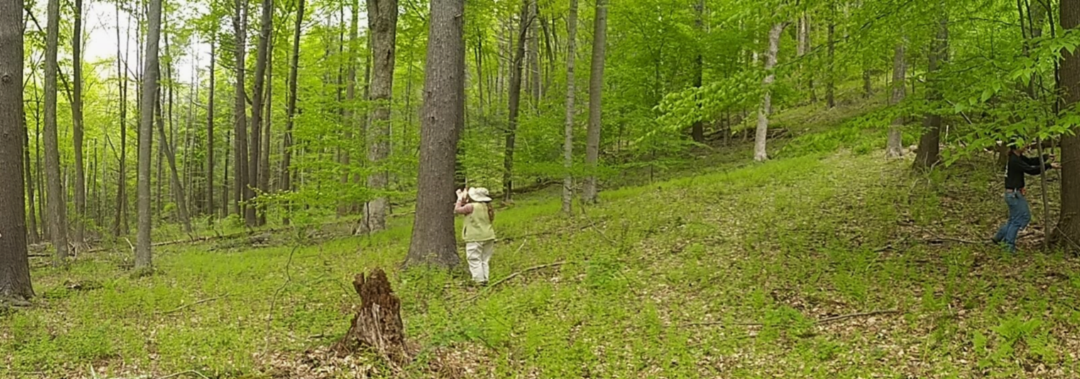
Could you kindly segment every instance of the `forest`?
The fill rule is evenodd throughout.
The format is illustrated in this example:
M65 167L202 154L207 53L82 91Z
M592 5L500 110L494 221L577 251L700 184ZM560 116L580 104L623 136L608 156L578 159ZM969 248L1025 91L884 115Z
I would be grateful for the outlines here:
M1080 0L42 0L0 0L0 376L29 378L646 377L1079 377L1080 267ZM473 248L491 242L491 282L477 279ZM1031 165L1026 187L1010 184L1016 159ZM477 221L499 234L475 245ZM993 233L1016 221L1011 237ZM1024 221L1013 199L1022 194Z

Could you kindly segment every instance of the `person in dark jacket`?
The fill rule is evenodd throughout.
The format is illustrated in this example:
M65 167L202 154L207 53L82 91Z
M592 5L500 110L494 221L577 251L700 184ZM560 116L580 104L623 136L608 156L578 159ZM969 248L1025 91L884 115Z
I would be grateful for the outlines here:
M1029 146L1020 146L1014 143L1011 147L1005 173L1005 199L1009 212L1009 218L999 229L997 233L991 240L996 244L1005 244L1009 252L1014 252L1016 248L1016 242L1019 232L1027 226L1031 219L1031 215L1026 196L1026 186L1025 175L1038 175L1046 170L1059 167L1058 163L1052 163L1053 155L1046 155L1041 158L1024 156Z

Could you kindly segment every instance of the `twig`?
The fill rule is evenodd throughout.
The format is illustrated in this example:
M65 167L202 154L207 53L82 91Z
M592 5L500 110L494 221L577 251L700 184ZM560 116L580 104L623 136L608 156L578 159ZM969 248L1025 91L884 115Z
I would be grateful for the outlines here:
M264 331L264 340L263 353L265 354L268 348L270 330L272 326L273 314L279 294L292 282L290 271L291 263L295 252L302 246L298 243L290 252L285 268L286 280L275 292L271 302L267 317L267 322Z
M818 324L824 324L843 320L851 318L873 316L887 314L895 314L900 313L899 310L893 309L888 310L878 310L866 312L849 314L830 317L818 320Z
M157 314L162 315L166 315L178 312L192 306L214 301L223 297L228 296L226 295L221 296L199 300L195 302L183 305L179 307L169 311L163 312L156 312Z
M947 237L935 237L937 238L928 239L924 240L927 242L932 243L953 242L971 244L986 244L990 242L986 241L973 241L955 238Z
M185 371L164 376L157 378L158 379L168 379L178 377L182 375L191 374L197 375L197 376L205 379L209 379L209 378L200 372L193 370L188 370L190 371Z
M516 277L521 275L521 274L546 268L560 266L566 263L566 261L559 261L557 262L534 266L511 274L504 278L497 281L490 285L483 291L479 292L475 295L462 302L470 302L476 299L482 294L491 290L495 287Z

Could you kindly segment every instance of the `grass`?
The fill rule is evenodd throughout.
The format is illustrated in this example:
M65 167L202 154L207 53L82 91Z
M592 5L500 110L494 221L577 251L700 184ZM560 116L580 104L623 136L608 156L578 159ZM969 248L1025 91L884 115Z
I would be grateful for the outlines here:
M251 249L208 244L167 246L156 250L157 275L132 280L120 266L128 249L85 256L66 270L35 266L35 307L0 316L1 377L93 377L151 374L156 377L185 371L221 378L298 377L302 367L320 366L329 373L305 377L386 376L390 372L371 357L360 356L349 364L313 362L310 352L333 344L345 332L358 299L350 287L352 275L377 267L386 268L400 298L408 336L422 348L421 361L448 361L468 377L805 377L812 378L913 377L1067 378L1080 376L1080 308L1080 259L1060 253L1036 251L1038 238L1026 238L1023 253L1011 256L985 244L952 243L948 239L984 240L1003 219L996 172L976 160L927 175L910 174L908 162L845 152L787 157L756 166L732 159L687 176L604 192L602 204L570 218L560 217L558 199L540 194L499 213L497 229L504 239L492 262L493 281L535 265L566 261L560 266L529 272L479 294L460 272L397 268L408 248L410 218L396 218L391 230L371 236L295 242ZM401 377L429 377L419 364L402 369ZM896 311L892 313L831 319L871 311Z

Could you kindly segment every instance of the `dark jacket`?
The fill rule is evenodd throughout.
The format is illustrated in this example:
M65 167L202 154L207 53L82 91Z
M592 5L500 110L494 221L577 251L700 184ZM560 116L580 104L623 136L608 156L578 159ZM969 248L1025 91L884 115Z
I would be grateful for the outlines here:
M1006 172L1005 188L1009 190L1017 190L1024 189L1026 185L1025 178L1025 174L1030 175L1037 175L1051 168L1048 155L1042 158L1046 165L1040 166L1040 159L1037 157L1033 158L1020 155L1010 152Z

